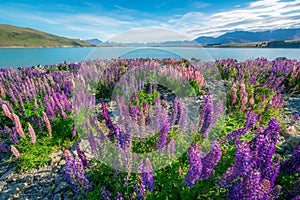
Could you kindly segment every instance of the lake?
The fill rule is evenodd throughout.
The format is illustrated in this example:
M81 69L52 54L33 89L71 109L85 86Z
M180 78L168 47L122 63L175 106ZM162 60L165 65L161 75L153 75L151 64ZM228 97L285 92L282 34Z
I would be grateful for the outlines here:
M163 58L167 57L176 58L197 58L206 61L211 61L224 58L234 58L240 61L242 61L253 58L262 57L272 60L276 59L278 57L283 57L300 60L300 49L273 49L267 48L263 49L251 48L197 48L175 47L149 48L127 47L99 47L95 48L0 48L0 67L11 67L15 68L22 67L29 67L39 65L46 65L57 64L65 61L72 62L78 62L89 59L100 59L127 58L147 57L158 58Z

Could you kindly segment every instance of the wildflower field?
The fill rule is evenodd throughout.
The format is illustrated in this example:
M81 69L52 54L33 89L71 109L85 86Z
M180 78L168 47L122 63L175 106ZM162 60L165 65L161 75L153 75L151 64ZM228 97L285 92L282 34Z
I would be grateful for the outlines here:
M87 61L79 63L66 63L50 66L14 69L8 68L0 68L0 152L3 157L2 163L10 163L16 172L25 173L44 166L51 166L51 154L59 149L64 152L62 157L65 161L61 175L72 191L69 199L184 199L251 199L255 200L278 199L300 199L300 130L294 131L299 135L288 136L284 134L288 126L282 116L285 104L283 97L293 95L300 98L300 61L285 59L269 60L261 58L241 62L231 59L218 60L214 62L202 62L197 60L151 59L123 59ZM299 123L300 110L290 114L292 123ZM290 150L283 152L285 141L291 139L295 145L290 145ZM82 143L89 144L83 147Z

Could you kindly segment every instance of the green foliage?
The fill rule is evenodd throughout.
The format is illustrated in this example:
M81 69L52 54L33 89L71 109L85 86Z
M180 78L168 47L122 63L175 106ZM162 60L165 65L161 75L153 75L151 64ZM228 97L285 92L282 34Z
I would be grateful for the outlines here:
M32 144L30 138L28 134L26 134L26 138L22 138L16 146L20 153L20 157L16 160L16 164L17 170L21 171L25 171L42 166L49 165L51 160L50 156L52 152L56 151L58 149L64 149L73 144L78 138L78 137L73 138L72 135L74 121L70 118L62 119L64 118L57 118L57 120L52 123L52 138L49 137L46 128L42 131L37 128L35 129L36 135L36 143Z
M149 94L148 90L146 89L144 90L138 90L137 93L138 100L140 108L141 107L143 107L142 103L144 102L148 105L153 105L155 101L155 100L159 94L160 93L156 90L154 90L153 89L152 94ZM131 101L130 105L135 105L137 104L137 100L136 99L132 97L132 101Z

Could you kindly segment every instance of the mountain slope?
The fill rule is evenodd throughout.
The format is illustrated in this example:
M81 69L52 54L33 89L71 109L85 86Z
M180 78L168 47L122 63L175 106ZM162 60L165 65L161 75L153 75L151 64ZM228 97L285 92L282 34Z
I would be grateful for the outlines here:
M17 27L18 26L13 26L4 24L0 24L0 47L56 47L85 47L92 46L92 45L80 40L76 39L71 39L50 34L39 31L34 29Z
M102 44L104 43L100 40L95 38L96 39L90 39L84 40L86 43L97 46Z
M198 43L203 44L217 44L222 43L220 44L237 43L241 43L262 42L268 41L283 40L299 40L300 38L300 28L298 29L280 29L272 31L255 32L241 31L229 32L215 38L213 37L199 37L194 40L198 42Z

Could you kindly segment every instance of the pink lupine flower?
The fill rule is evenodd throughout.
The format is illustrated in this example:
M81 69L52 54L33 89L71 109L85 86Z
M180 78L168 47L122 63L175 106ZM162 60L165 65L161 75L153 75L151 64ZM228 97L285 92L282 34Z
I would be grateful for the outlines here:
M244 95L242 99L242 107L240 111L243 111L246 107L246 105L248 101L248 96L246 95Z
M254 98L252 96L249 101L250 105L254 105Z
M182 175L182 170L181 165L178 170L179 175Z
M25 138L25 134L22 127L18 116L14 113L12 113L13 122L14 122L16 129L17 133L22 137Z
M266 94L263 94L262 97L262 101L263 103L266 99Z
M43 119L46 125L50 139L52 136L52 128L49 120L45 112L43 112Z
M241 90L241 99L242 99L244 95L245 97L246 92L247 94L245 84L242 82L240 86Z
M16 147L12 146L11 145L11 150L14 156L17 158L20 156L19 152Z
M7 97L6 96L5 91L2 84L0 84L0 96L3 98Z
M263 132L263 128L260 126L258 126L257 129L258 132L261 133Z
M6 116L11 119L13 120L12 115L12 114L8 108L6 104L2 104L2 108L4 112L5 116Z
M237 90L235 82L232 87L233 91L232 104L233 106L236 102L237 98Z
M64 156L67 158L71 158L72 157L70 152L67 148L64 152Z
M34 130L30 123L28 123L28 130L31 140L32 143L35 143L36 141L36 135Z
M76 136L76 132L77 128L75 124L73 127L72 137L75 137Z

